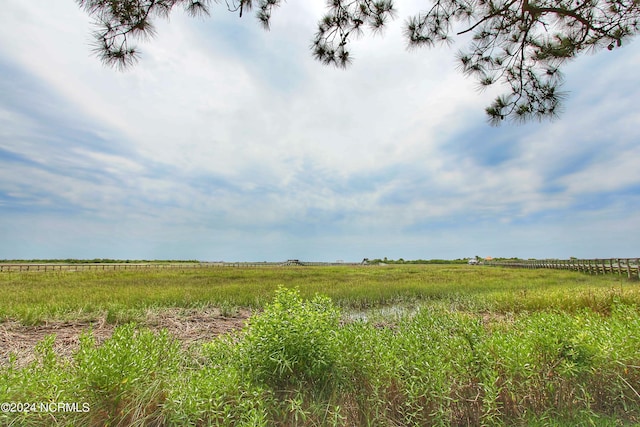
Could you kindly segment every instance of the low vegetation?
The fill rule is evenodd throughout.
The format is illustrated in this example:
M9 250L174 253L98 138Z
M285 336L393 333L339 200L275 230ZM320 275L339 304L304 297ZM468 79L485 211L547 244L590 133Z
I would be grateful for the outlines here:
M29 323L60 317L89 316L111 309L118 324L112 336L98 345L88 329L72 357L60 357L53 349L53 335L36 346L37 359L23 367L10 361L0 369L0 402L55 402L78 403L61 411L5 411L0 414L0 425L44 425L342 426L453 425L633 425L640 422L640 295L638 283L618 278L548 270L515 270L462 266L395 266L391 267L345 267L137 272L8 274L0 277L4 298L0 305L4 318ZM173 336L124 322L123 310L133 310L132 318L143 314L140 310L172 305L198 307L223 304L257 309L243 329L188 348L181 347ZM38 315L25 312L29 295ZM67 299L55 299L60 291Z
M89 320L105 317L111 323L123 323L140 320L151 310L171 307L195 309L213 307L231 310L235 307L260 309L270 302L279 286L300 289L302 297L311 298L316 294L326 295L338 306L346 311L379 307L424 304L442 304L453 309L477 312L507 313L528 310L555 309L573 312L588 306L597 312L606 312L615 300L630 304L640 304L640 285L617 276L591 276L569 271L508 269L461 265L391 265L383 267L265 267L245 268L221 267L142 270L26 272L7 272L0 274L0 321L15 320L27 325L40 323L55 319L67 321L80 319Z

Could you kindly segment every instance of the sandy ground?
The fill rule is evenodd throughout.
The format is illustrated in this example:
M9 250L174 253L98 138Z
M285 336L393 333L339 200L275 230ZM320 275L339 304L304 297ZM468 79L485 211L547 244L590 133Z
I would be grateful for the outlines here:
M8 365L12 353L16 359L14 365L18 367L26 365L35 359L34 349L37 343L43 340L46 336L55 334L54 352L63 357L70 357L78 347L80 335L85 331L92 329L94 337L99 344L111 336L116 325L108 323L103 318L93 321L58 322L54 321L35 326L25 326L15 322L8 322L0 323L0 367ZM149 313L144 322L137 322L139 326L157 330L165 329L178 340L185 348L195 343L205 342L219 335L241 329L251 314L249 310L240 310L232 316L223 316L217 309L198 310L167 309Z

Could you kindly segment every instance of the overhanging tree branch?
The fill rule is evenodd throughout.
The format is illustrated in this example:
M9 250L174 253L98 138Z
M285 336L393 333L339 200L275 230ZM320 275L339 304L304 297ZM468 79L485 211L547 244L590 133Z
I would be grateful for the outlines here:
M500 84L512 90L499 97L486 109L490 122L496 124L507 118L518 120L541 119L556 116L564 94L559 89L562 82L561 65L588 49L593 50L605 47L610 50L622 46L623 42L637 35L640 27L640 0L424 0L432 3L427 11L410 17L405 24L405 33L410 47L432 46L436 43L449 43L454 35L473 35L467 50L458 54L462 72L479 80L481 87ZM180 6L193 17L209 15L211 0L75 0L92 17L97 28L95 34L95 52L106 64L120 68L130 67L137 60L138 51L131 41L154 35L153 18L166 18L175 7ZM396 15L393 0L327 0L327 13L318 21L318 29L311 45L313 56L324 64L345 67L351 62L350 40L363 34L366 28L374 32L379 31ZM227 10L242 13L256 8L256 16L264 28L268 30L273 9L281 5L281 0L225 0Z

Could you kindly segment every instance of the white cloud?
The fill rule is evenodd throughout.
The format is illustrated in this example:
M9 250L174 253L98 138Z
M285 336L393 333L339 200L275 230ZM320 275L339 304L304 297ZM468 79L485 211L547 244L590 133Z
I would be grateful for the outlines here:
M634 218L629 204L606 203L581 210L582 196L627 191L636 199L639 182L637 144L637 81L627 72L639 63L637 46L612 59L596 56L570 66L566 77L574 82L566 111L559 122L487 130L482 110L500 90L476 93L474 83L456 72L452 49L405 51L401 25L404 17L423 8L423 2L408 3L382 37L366 37L354 43L355 62L349 70L330 69L312 60L308 47L323 4L287 3L274 13L271 32L263 32L253 18L240 20L215 4L213 18L197 22L178 13L168 22L158 21L158 37L141 45L143 58L135 68L123 73L104 68L90 53L89 20L73 2L55 4L44 0L25 2L11 0L0 18L0 60L33 77L8 86L0 106L0 148L23 160L0 159L0 206L26 211L41 229L48 223L69 233L68 250L88 244L97 251L128 246L117 241L131 239L131 250L173 254L181 247L187 257L227 258L223 251L251 259L297 257L292 251L301 251L310 258L350 259L368 256L436 257L476 255L475 246L497 255L501 247L515 252L521 244L531 256L544 256L545 233L560 233L567 242L554 244L559 252L585 244L581 233L591 224L616 229L602 217ZM118 228L115 234L91 231L93 222ZM583 225L568 228L561 218L570 215ZM18 215L6 215L5 223L24 224ZM9 256L10 247L0 247L0 257ZM64 209L69 220L57 215Z

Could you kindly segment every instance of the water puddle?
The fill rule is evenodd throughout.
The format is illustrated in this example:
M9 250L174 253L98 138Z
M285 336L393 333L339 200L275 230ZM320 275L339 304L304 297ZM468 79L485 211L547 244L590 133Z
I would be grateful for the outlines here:
M418 312L421 307L421 305L403 303L363 310L354 310L345 312L344 316L347 321L359 321L370 322L391 321L395 321L408 316L412 316Z

